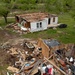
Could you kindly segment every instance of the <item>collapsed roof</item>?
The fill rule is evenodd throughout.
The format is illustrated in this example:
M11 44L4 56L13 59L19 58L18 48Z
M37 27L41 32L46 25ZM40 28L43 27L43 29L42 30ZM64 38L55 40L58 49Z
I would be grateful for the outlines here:
M44 20L44 18L52 17L56 17L58 15L53 14L43 13L30 13L26 14L16 15L16 16L21 18L29 22L32 22Z

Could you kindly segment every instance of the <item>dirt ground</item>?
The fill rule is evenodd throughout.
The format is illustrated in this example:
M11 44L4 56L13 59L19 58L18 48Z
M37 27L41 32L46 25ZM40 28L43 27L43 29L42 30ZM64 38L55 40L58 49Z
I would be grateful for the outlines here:
M19 37L19 35L17 34L11 34L10 31L6 30L1 30L0 28L0 43L7 41L10 39L13 39Z
M13 43L15 41L16 42L18 40L18 38L20 38L20 36L18 34L12 34L7 30L0 29L0 75L4 75L4 72L6 70L6 68L8 66L8 64L10 64L8 61L11 58L10 55L6 53L6 50L3 50L1 49L1 46L4 42L8 42L9 40L12 40L10 43ZM17 39L16 41L14 39ZM14 41L13 41L14 40Z
M9 50L12 46L18 48L23 49L23 44L24 40L32 40L30 39L21 37L21 35L17 34L11 34L9 31L5 30L0 30L0 75L6 75L7 69L7 67L13 65L14 61L16 58L11 56L9 52ZM11 46L10 47L10 48L7 47Z
M20 43L23 42L23 40L25 40L25 38L22 37L19 34L12 34L8 31L7 30L0 30L0 66L3 66L9 64L8 60L11 58L10 55L6 53L7 51L1 48L4 45L5 46L8 43L9 45L14 45L19 48L20 47L21 48ZM26 39L27 39L27 38Z

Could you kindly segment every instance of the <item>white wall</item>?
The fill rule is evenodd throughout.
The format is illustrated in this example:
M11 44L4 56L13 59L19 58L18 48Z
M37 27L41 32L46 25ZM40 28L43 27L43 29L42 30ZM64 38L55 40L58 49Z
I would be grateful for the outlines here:
M51 17L51 23L49 24L57 24L58 22L58 17L55 17L55 22L53 22L53 17Z
M47 26L48 24L48 18L45 18L46 22L47 20Z
M30 32L34 32L47 29L48 25L48 18L43 19L45 20L35 22L31 22L30 24L31 28L30 26ZM55 17L55 22L53 22L53 17L49 18L51 19L50 22L50 24L54 25L58 23L58 17ZM42 22L42 28L37 28L37 23L39 23Z
M57 24L58 22L58 17L55 17L55 22L53 22L53 17L51 17L50 20L50 24ZM46 21L47 19L47 26L48 24L48 18L45 18Z
M30 25L31 27L30 32L33 32L43 30L47 29L47 20L44 20L36 22L31 22ZM39 23L42 22L42 27L41 28L37 28L37 23Z
M43 29L47 29L47 20L43 20L42 23L42 27Z

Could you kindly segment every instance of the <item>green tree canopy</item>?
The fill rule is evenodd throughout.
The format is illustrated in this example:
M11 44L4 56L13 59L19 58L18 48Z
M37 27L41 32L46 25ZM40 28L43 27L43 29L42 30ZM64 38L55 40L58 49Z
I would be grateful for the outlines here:
M7 18L9 11L10 10L6 7L0 6L0 15L4 17L5 21L6 24L7 22Z

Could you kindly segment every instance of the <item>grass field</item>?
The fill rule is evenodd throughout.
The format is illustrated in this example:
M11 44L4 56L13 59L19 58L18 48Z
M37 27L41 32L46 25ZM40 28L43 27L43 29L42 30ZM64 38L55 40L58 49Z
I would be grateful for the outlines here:
M0 17L0 26L3 27L7 25L8 24L15 22L15 19L13 18L8 18L7 21L8 19L8 23L6 24L3 17Z
M22 35L24 36L22 37L29 38L35 38L33 39L41 38L45 39L49 38L53 38L58 40L64 43L75 43L75 26L74 28L75 23L73 18L68 14L61 14L63 15L58 15L59 17L59 23L64 23L68 25L68 27L67 28L61 29L57 28L56 30L50 29L44 31L36 32Z

